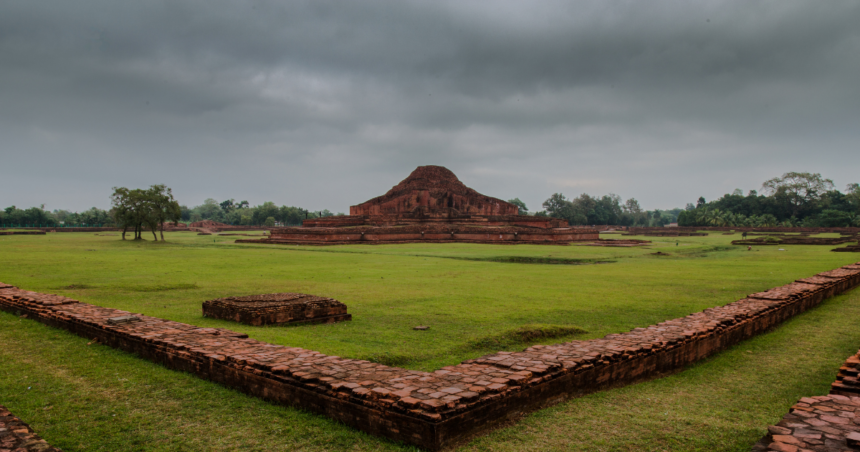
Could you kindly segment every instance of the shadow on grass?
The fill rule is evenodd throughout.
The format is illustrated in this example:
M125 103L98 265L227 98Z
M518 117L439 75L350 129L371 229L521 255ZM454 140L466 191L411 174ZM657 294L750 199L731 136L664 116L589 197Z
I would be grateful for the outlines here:
M426 361L443 356L453 355L472 354L479 352L490 354L500 351L510 351L521 350L545 340L571 339L588 332L580 328L563 325L552 325L535 324L527 325L500 333L469 341L465 344L450 350L436 353L399 354L393 353L377 353L363 356L359 358L365 360L389 366L405 366L415 362Z

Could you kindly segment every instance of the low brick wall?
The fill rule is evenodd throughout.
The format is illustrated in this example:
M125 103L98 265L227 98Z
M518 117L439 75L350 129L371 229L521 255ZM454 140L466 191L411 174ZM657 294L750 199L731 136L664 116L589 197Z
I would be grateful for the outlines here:
M758 246L765 245L837 245L845 243L855 242L858 240L853 237L829 238L803 237L791 236L783 236L779 237L775 237L771 240L764 238L760 238L737 240L732 241L731 244L736 245L756 245Z
M42 439L25 423L15 416L7 409L0 404L0 452L62 452L61 449L50 446L46 441Z
M364 361L325 355L314 351L259 342L229 330L206 328L140 315L141 321L123 324L111 324L108 319L130 315L126 312L82 303L60 296L36 293L0 285L0 309L27 314L37 320L116 347L179 370L186 371L263 398L320 413L364 431L434 450L455 446L520 413L531 411L591 392L654 377L677 370L764 331L821 303L825 299L860 285L860 265L850 265L744 298L735 302L648 327L592 340L533 346L519 352L501 352L429 372L402 369Z
M330 323L351 320L351 315L347 313L347 306L339 301L329 298L297 293L277 293L239 297L228 297L205 301L202 306L203 316L229 320L256 326L308 323Z
M857 378L860 371L860 350L858 353L848 358L840 368L836 380L831 386L830 395L801 398L782 419L777 425L768 427L768 434L753 447L753 451L803 452L808 450L817 451L839 451L860 450L860 383Z
M272 228L269 238L260 240L236 240L237 243L300 244L311 245L423 243L518 243L563 245L574 242L599 240L599 233L595 230L575 228L547 229L516 227L484 227L464 225L429 225L390 227L372 227L368 226L349 228Z

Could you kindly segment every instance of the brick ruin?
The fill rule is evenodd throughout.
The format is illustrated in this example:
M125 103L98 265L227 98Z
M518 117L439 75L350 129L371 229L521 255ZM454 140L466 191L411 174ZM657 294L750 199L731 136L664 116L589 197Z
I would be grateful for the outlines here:
M483 195L465 185L449 170L440 166L421 166L384 195L350 207L350 215L304 220L302 227L271 228L270 238L260 240L236 240L241 243L298 244L327 245L332 244L418 243L431 242L566 244L579 241L595 241L599 239L599 231L590 228L570 227L565 220L547 217L519 215L517 206L499 199Z
M536 410L583 394L659 376L679 369L765 331L831 297L860 285L860 262L806 278L714 308L625 333L608 335L603 338L550 345L536 345L519 352L499 352L430 372L403 369L365 361L332 356L305 349L269 344L251 339L246 335L219 328L201 328L187 324L136 314L136 321L127 321L129 312L82 303L62 296L30 292L0 283L0 309L26 315L43 323L64 329L181 371L185 371L268 400L317 412L369 433L436 450L452 447L505 421L513 414Z
M347 306L339 301L329 298L297 293L277 293L269 294L221 298L205 301L202 306L203 316L234 321L254 326L314 323L330 323L351 320L351 315L347 313Z
M61 449L50 446L46 441L42 439L25 423L15 416L7 409L0 404L0 452L62 452Z
M860 449L860 383L857 378L860 373L860 350L858 353L848 358L838 371L836 382L832 382L830 395L801 398L776 425L768 427L768 433L753 447L753 451L802 452L806 451L829 452L855 451Z
M849 236L836 238L806 237L796 236L772 236L770 237L760 237L749 239L735 240L731 242L734 245L832 245L837 245L845 243L856 242L858 238Z
M860 252L860 244L856 244L858 245L852 245L845 247L833 249L830 251L839 252Z

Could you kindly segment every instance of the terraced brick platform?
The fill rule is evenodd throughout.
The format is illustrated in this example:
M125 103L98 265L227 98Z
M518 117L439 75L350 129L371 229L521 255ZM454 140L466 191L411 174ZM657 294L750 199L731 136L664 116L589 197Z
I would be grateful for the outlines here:
M297 293L277 293L248 296L220 298L203 302L203 316L235 321L255 326L309 323L330 323L351 320L351 315L347 313L347 306L339 301L329 298Z
M454 446L512 417L580 395L657 376L677 370L764 331L834 295L860 285L860 265L850 265L747 297L729 304L626 333L609 335L600 339L531 347L519 352L501 352L429 372L400 369L366 361L330 356L310 350L264 343L225 329L205 328L136 314L140 321L120 323L109 321L132 313L86 304L61 296L29 292L12 287L0 288L0 309L26 314L40 322L58 327L161 363L266 399L320 413L364 431L435 450Z
M790 410L777 425L768 427L768 434L753 447L753 451L801 452L805 451L826 452L860 451L860 383L857 378L860 364L860 350L858 353L848 358L838 372L837 379L831 386L830 395L801 398Z
M0 452L62 452L61 449L50 446L46 441L42 439L25 423L15 416L7 409L0 404Z

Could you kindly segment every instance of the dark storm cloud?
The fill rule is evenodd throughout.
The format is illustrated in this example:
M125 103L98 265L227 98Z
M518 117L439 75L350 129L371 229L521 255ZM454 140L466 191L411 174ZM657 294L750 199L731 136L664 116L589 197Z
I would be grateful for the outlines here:
M85 0L76 2L11 1L0 4L0 146L3 157L0 203L78 208L105 206L111 185L143 186L162 181L173 187L184 203L197 204L207 197L248 199L339 210L386 191L420 163L449 166L469 185L492 196L524 198L533 210L553 192L634 195L648 208L681 206L701 195L711 198L736 188L753 189L766 179L791 170L823 172L841 185L856 181L860 63L860 3L833 1L824 8L812 2L325 2L244 2L188 1L122 3Z

